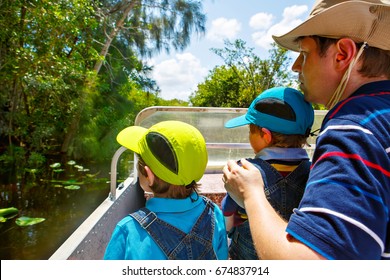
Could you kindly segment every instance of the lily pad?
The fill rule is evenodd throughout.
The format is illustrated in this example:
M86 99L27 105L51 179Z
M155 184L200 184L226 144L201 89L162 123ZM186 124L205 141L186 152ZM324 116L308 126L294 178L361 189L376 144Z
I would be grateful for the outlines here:
M0 222L5 222L9 219L11 219L18 215L19 210L17 208L13 207L8 207L10 208L4 208L0 209Z
M68 180L66 181L62 181L62 184L67 185L83 185L84 183L85 182L74 180Z
M15 223L19 226L28 226L40 223L46 220L44 219L46 218L33 218L24 216L16 219Z
M83 170L84 169L83 166L79 165L75 165L73 166L79 170Z
M49 166L52 168L59 168L61 165L61 163L57 163L59 162L55 163L54 163Z
M76 185L70 185L63 187L66 189L72 190L76 190L80 189L80 186Z

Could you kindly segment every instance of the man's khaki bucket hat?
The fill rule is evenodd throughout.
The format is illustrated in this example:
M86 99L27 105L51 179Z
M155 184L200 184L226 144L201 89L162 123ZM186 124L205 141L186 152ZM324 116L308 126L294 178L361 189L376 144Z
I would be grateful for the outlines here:
M298 44L296 41L297 37L314 35L336 39L346 37L353 39L357 43L367 42L369 46L379 48L385 50L390 50L390 0L382 0L360 1L347 0L343 1L338 0L317 0L314 5L308 19L298 26L286 34L279 36L272 36L277 44L287 49L295 51L299 51Z

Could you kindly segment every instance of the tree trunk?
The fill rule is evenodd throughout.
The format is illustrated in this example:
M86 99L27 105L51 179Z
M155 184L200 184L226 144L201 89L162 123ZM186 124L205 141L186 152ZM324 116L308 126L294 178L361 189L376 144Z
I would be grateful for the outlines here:
M117 35L119 31L123 28L125 21L133 7L139 2L137 1L130 1L127 6L123 9L123 13L121 18L117 21L115 27L107 37L107 39L100 53L100 60L97 61L94 66L94 71L98 74L112 42ZM61 148L61 153L66 155L72 142L76 135L79 125L82 113L85 107L87 91L84 91L80 97L78 109L74 116L66 134ZM90 86L94 87L96 81L87 81L86 88L89 88Z
M136 5L137 1L131 1L126 7L123 11L122 17L116 22L116 26L115 27L107 37L106 43L105 43L103 48L100 53L101 60L97 61L94 67L94 71L99 74L100 69L107 54L110 46L113 40L117 35L119 31L123 28L124 24L125 21L128 16L128 15L135 5Z

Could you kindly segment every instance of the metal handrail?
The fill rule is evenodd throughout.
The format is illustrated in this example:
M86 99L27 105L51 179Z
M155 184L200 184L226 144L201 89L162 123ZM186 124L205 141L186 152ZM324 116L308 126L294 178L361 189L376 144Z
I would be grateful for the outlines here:
M238 149L252 149L251 145L248 143L206 143L206 147L212 149L223 149L227 148Z
M117 164L120 156L121 156L123 152L127 150L127 148L123 146L121 146L115 153L113 157L111 162L110 181L110 189L109 198L111 201L115 201L116 197L116 192L117 172Z

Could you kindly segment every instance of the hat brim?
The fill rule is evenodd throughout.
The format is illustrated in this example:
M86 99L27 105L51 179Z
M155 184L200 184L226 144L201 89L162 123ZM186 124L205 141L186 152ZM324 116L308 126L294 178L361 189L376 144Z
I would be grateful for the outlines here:
M246 115L242 115L242 116L237 117L230 120L225 123L225 128L233 128L242 126L250 124L250 122L246 119Z
M130 150L135 152L136 153L140 154L141 153L139 145L140 140L144 137L148 130L146 128L138 126L132 126L126 128L119 132L119 133L116 138L118 143Z
M356 43L367 42L369 46L376 47L385 50L390 50L390 41L384 39L390 37L390 6L358 1L347 1L333 6L317 14L311 16L305 21L289 32L280 36L272 36L277 44L287 49L295 51L299 51L299 46L297 40L300 37L317 35L318 36L339 39L337 38L347 37L353 39Z

